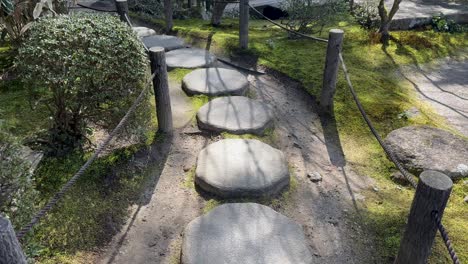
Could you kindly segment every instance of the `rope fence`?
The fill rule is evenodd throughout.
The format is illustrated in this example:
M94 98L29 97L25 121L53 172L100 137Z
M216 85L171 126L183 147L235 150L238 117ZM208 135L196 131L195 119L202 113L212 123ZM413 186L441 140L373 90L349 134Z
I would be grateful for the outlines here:
M382 138L373 125L360 101L351 81L351 79L342 54L341 51L341 46L339 46L338 56L339 62L343 71L346 82L349 89L362 117L370 130L388 157L413 188L418 190L418 183L415 177L406 170L398 160L395 155L384 142ZM452 243L444 226L441 221L441 217L437 211L433 211L431 214L431 218L440 233L444 243L454 264L460 264L458 257L452 245ZM325 39L312 36L297 32L290 29L270 19L250 4L247 2L249 8L266 20L284 30L292 34L313 40L326 43L330 41ZM334 86L336 83L336 75L334 82L332 89L334 90ZM328 60L329 55L327 50L327 60ZM327 62L326 68L329 66ZM330 42L329 47L330 49Z

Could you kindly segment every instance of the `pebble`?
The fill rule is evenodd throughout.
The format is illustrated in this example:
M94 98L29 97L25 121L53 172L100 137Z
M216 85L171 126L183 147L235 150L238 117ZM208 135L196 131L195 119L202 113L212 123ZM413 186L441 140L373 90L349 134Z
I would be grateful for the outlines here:
M311 172L313 173L308 173L307 176L312 182L318 182L322 181L322 177L320 173L316 172Z
M468 203L468 194L466 197L465 195L464 202Z

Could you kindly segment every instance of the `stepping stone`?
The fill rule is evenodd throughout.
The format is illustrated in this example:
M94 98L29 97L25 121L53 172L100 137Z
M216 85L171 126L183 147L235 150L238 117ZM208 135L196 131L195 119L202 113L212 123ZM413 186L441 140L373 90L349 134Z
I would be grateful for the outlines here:
M169 68L195 68L208 67L216 62L216 57L206 50L194 48L188 48L184 49L180 49L171 51L166 54L166 63Z
M145 27L132 27L133 31L137 34L137 36L141 38L151 36L156 34L156 32L152 29Z
M207 264L230 263L255 264L312 264L312 256L308 248L303 229L291 219L265 206L254 203L229 203L217 207L208 213L193 220L185 227L182 247L181 264Z
M187 94L192 95L196 95L200 94L212 96L229 95L243 95L248 87L249 84L247 78L241 73L235 70L220 68L209 68L205 69L198 69L187 74L182 81L182 87Z
M148 48L155 47L163 47L167 51L184 48L185 46L184 41L181 39L173 36L165 35L155 35L151 36L143 37L142 41ZM166 56L167 58L167 53Z
M209 130L216 132L221 132L225 131L234 134L241 134L250 133L260 135L264 133L266 129L272 126L272 118L273 116L270 108L265 104L259 101L250 99L242 96L232 96L230 97L223 97L212 100L200 108L197 113L197 119L199 128Z
M284 155L281 151L270 146L258 140L234 139L225 139L212 144L202 150L198 156L195 177L195 182L197 186L206 191L224 198L241 198L274 196L280 192L289 185L290 179L287 162Z

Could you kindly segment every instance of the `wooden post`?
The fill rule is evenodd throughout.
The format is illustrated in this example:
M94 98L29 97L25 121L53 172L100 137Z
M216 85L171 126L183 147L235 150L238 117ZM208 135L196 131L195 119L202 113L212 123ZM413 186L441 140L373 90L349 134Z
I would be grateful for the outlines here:
M343 30L339 29L332 29L329 31L328 48L327 46L326 60L323 78L323 83L320 100L320 105L323 111L328 114L333 114L333 100L336 88L337 77L338 71L340 64L339 57L339 53L341 52L344 34Z
M156 72L156 76L153 80L153 86L155 94L156 107L158 123L158 131L166 133L171 134L173 129L172 113L170 99L168 82L167 69L165 57L165 52L163 47L150 47L151 72Z
M239 9L239 44L241 49L246 49L248 48L248 44L249 16L249 0L240 0Z
M394 264L425 264L431 252L431 248L437 232L437 226L432 213L436 211L441 219L451 192L453 183L449 177L439 172L433 171L424 171L420 176L416 191L409 214L405 232L400 244L400 248Z
M21 247L16 237L15 233L11 224L9 220L0 215L0 264L9 264L13 263L18 264L26 264L27 262Z
M119 14L121 22L127 23L127 21L125 17L125 14L128 14L129 10L128 8L128 4L127 0L116 0L116 5L117 13Z

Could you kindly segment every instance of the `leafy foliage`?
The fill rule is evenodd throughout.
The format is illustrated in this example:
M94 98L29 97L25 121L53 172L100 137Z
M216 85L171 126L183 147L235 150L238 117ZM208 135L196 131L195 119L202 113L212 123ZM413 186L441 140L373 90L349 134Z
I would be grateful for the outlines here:
M105 15L80 14L72 16L61 16L41 19L31 27L29 34L20 48L16 63L24 82L28 83L32 99L47 106L51 115L52 124L49 131L49 154L57 155L65 153L82 146L87 134L92 134L91 125L96 125L106 129L114 127L130 106L140 91L140 83L145 75L147 68L147 60L145 52L141 44L131 29L114 17Z
M129 3L129 9L133 11L138 12L144 13L158 18L163 18L164 16L164 10L161 1L151 0L130 0Z
M339 14L345 12L347 8L346 2L341 0L327 0L320 3L310 0L286 0L282 5L282 9L288 13L288 17L284 20L280 22L289 28L289 29L303 33L310 34L320 34L326 25L334 23L340 17Z
M362 28L369 30L378 28L380 24L377 5L376 6L374 1L366 1L354 6L353 14L356 21Z
M444 32L455 33L466 32L468 31L468 27L455 23L455 21L447 18L447 17L442 14L434 16L433 17L431 21L431 24L433 28L436 32Z
M17 139L7 133L0 131L0 212L1 212L14 219L14 224L19 222L23 223L28 220L32 213L34 213L34 202L37 198L38 193L34 188L30 166L31 164L25 159L23 147L18 143Z

